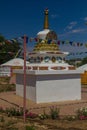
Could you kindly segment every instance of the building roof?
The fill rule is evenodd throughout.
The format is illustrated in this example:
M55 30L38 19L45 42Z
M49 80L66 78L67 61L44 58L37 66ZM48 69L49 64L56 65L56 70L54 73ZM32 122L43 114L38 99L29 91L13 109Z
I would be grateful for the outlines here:
M87 70L87 64L85 64L77 68L79 70L85 70L83 71Z
M0 65L2 66L23 66L24 64L24 60L20 58L16 58L12 59L7 62L3 64ZM29 63L27 60L26 63Z

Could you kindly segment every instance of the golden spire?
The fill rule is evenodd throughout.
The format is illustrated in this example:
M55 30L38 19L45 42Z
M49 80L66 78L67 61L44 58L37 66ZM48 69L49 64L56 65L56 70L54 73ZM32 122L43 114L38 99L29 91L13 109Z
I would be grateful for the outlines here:
M44 23L44 29L48 29L49 28L48 17L48 9L45 9L44 14L45 14Z

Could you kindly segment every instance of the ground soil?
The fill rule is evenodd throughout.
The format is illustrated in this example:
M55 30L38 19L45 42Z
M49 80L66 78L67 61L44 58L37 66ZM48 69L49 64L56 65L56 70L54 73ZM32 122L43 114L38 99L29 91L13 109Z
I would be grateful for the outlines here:
M0 130L10 130L10 125L12 124L8 123L13 121L12 126L16 127L14 128L20 128L17 130L24 130L25 125L34 126L35 126L35 130L87 130L87 120L77 120L71 121L64 119L55 119L57 120L47 119L43 120L37 119L26 119L26 123L24 123L23 118L19 119L21 118L7 117L7 116L0 113L0 117L3 116L5 120L4 122L0 122ZM53 106L55 106L59 108L60 110L60 117L65 116L72 115L76 115L76 110L79 108L83 107L87 107L87 86L82 86L81 95L81 100L72 101L56 102L49 103L37 104L29 100L26 100L26 108L33 112L38 113L43 113L44 109L47 113L48 112L50 107ZM11 92L1 92L0 95L0 107L6 108L7 107L23 107L23 98L19 96L16 95L15 91ZM9 125L7 124L11 124Z
M0 122L0 130L13 130L15 129L13 128L18 128L18 130L25 130L25 126L34 126L35 130L87 130L87 120L76 120L72 121L64 120L55 119L57 120L47 119L43 120L37 119L26 119L26 120L25 124L22 118L8 117L4 115L3 116L5 120L4 122ZM0 115L1 117L1 113ZM11 129L12 127L13 129Z

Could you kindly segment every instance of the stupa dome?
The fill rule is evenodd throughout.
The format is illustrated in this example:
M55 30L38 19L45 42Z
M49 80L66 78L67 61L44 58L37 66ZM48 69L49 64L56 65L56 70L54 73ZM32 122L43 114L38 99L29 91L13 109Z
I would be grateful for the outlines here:
M46 39L47 34L51 31L49 29L45 29L37 33L37 38L42 39Z
M56 45L57 36L56 32L49 29L48 15L48 11L47 8L44 12L45 16L44 21L44 29L41 31L37 33L37 38L39 39L33 50L34 52L43 51L59 51L59 48L57 44Z
M57 40L57 34L55 32L48 29L44 29L44 30L37 33L37 38L40 39L45 40L43 39L52 40Z

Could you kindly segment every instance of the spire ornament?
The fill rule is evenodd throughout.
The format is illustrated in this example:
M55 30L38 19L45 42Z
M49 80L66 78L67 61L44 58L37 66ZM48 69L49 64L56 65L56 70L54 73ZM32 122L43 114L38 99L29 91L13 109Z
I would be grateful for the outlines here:
M44 20L44 29L49 29L49 25L48 18L48 14L49 10L47 9L45 9L44 12L45 15Z

